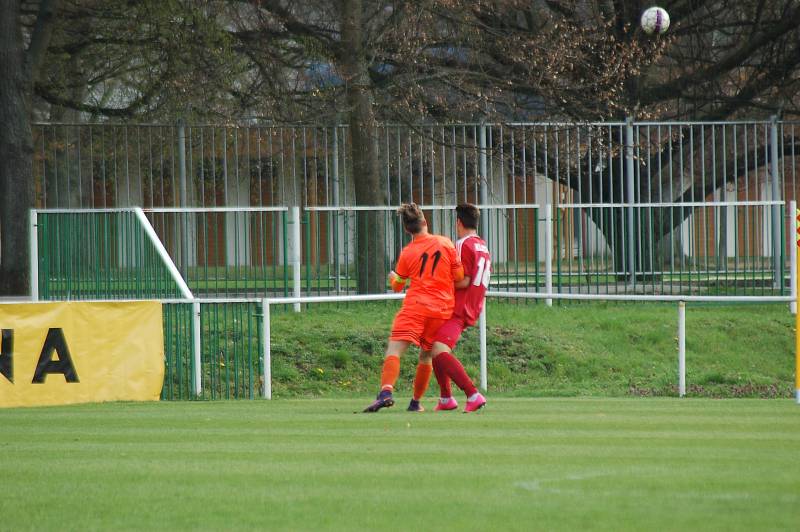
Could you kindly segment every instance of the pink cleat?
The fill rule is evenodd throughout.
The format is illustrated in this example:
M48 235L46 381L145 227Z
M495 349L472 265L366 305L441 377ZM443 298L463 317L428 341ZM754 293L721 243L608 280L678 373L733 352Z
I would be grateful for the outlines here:
M477 398L472 401L467 401L464 411L464 413L468 413L476 411L484 407L487 401L483 395L477 392Z
M453 397L449 397L447 402L438 401L434 409L436 411L447 411L454 410L458 408L458 403Z

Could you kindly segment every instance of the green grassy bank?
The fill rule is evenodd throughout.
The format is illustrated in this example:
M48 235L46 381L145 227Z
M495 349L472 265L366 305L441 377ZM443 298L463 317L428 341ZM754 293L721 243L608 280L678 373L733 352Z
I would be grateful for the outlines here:
M491 301L488 310L488 381L490 393L520 396L677 396L677 304L653 304L577 303L547 307L542 304L516 304ZM372 394L376 388L387 335L398 304L394 303L325 304L308 307L301 314L274 312L272 319L273 392L277 397ZM716 305L688 304L687 309L687 387L689 396L718 397L791 397L794 392L794 318L784 305ZM477 380L479 364L478 330L470 329L456 349L471 376ZM417 353L413 350L404 358L399 385L400 394L409 392ZM428 396L437 394L434 382Z

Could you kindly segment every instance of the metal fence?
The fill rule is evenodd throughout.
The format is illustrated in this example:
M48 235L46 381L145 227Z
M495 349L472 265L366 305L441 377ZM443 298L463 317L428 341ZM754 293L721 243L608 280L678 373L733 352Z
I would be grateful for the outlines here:
M32 299L59 300L114 299L158 299L191 296L183 280L177 272L162 245L140 209L82 210L33 211L31 218L31 265Z
M58 299L175 297L224 298L367 294L386 293L386 275L409 238L403 231L394 207L254 207L246 208L177 208L90 210L37 210L36 290L43 299ZM784 218L783 203L767 201L701 203L561 204L556 207L535 205L483 205L480 231L493 257L492 277L494 289L534 292L553 287L557 293L739 294L784 294L788 288L787 254L781 245L774 256L773 243L787 241L782 224L774 224L774 209ZM454 206L423 206L431 231L456 239Z
M454 237L453 205L464 200L483 205L482 233L493 255L492 289L518 293L720 295L788 295L788 250L793 248L793 214L782 207L797 196L797 123L774 121L694 123L470 124L379 127L375 139L382 170L376 185L383 188L389 206L412 200L424 206L432 231ZM384 293L386 273L406 239L390 207L356 206L347 127L326 127L38 124L34 128L34 172L37 208L33 232L38 259L33 265L41 299L152 298L246 298ZM167 370L163 397L253 397L263 390L259 304L220 302L164 305Z
M410 240L410 236L404 232L395 207L307 207L305 211L304 266L304 295L339 295L359 293L381 293L386 291L386 274L393 266L401 250ZM544 225L540 223L539 205L481 205L482 221L481 234L486 239L493 257L493 282L507 286L536 286L544 281L544 267L540 259L540 250L543 245ZM423 206L430 232L456 239L454 206ZM369 256L367 260L359 256L359 249ZM367 231L360 233L358 227L368 227Z
M322 207L305 209L302 216L299 208L177 209L44 210L32 212L35 294L44 300L127 299L165 299L164 316L166 378L162 395L163 399L255 397L268 394L263 357L263 311L276 296L311 297L356 298L365 275L375 283L377 297L386 297L385 275L408 239L391 207ZM550 205L482 205L481 231L493 256L491 288L514 300L536 301L519 296L539 294L593 295L600 299L633 296L643 293L682 297L786 297L790 286L784 281L783 260L770 257L776 227L772 225L774 202L729 202L710 204L637 204L634 208L635 247L631 262L627 219L631 206L615 204L563 205L554 214ZM452 206L431 206L424 208L432 232L453 235L456 218ZM364 271L358 265L358 255L362 246L377 260ZM360 246L358 227L366 227L370 245ZM264 261L271 249L272 261ZM616 230L602 229L608 223Z
M446 205L461 202L511 204L728 201L787 200L796 199L798 166L798 123L777 121L734 122L645 122L427 125L413 126L379 126L375 139L381 164L380 186L385 188L387 205L410 201L428 205ZM34 129L34 174L39 208L271 206L278 205L335 206L353 205L355 197L347 126L219 126L72 124L35 124Z
M712 234L714 225L698 219L697 203L790 201L796 198L799 165L797 123L773 120L729 122L646 122L422 125L416 126L381 125L375 134L382 172L374 185L384 188L388 206L408 201L435 207L466 201L485 204L551 205L556 223L557 259L596 263L600 258L566 250L571 246L585 247L583 234L598 226L612 256L621 240L621 228L606 232L621 219L627 227L626 247L635 248L635 240L648 235L647 223L638 224L634 205L652 205L691 204L691 208L670 211L671 221L681 215L690 231L670 231L666 241L685 256L647 268L661 271L711 254L697 247L716 249L719 238ZM310 208L355 206L349 131L345 126L268 126L56 124L37 124L34 128L35 145L34 168L38 206L50 208L112 208L139 206L149 209L184 207L209 208L297 205ZM343 264L325 263L327 248L316 240L338 236L346 220L312 211L304 213L302 260L307 269L305 278L318 292L329 290L322 277L339 278ZM790 216L781 218L777 202L772 210L772 246L764 249L760 261L766 264L786 248L777 237L789 234ZM218 214L206 222L209 246L223 245L213 240L238 224ZM613 264L608 268L630 274L649 259L628 248L629 265ZM279 255L282 235L265 222L275 238L263 253L268 259ZM595 224L598 208L615 214ZM748 223L736 226L735 231L756 231ZM753 241L749 235L737 233L732 239ZM713 269L701 268L697 271L713 276ZM319 272L319 279L310 279L310 271ZM212 294L223 280L216 278ZM773 263L773 275L781 269Z
M264 396L264 389L262 305L256 302L236 301L197 302L193 303L168 303L163 305L165 348L165 377L161 397L166 400L255 398Z

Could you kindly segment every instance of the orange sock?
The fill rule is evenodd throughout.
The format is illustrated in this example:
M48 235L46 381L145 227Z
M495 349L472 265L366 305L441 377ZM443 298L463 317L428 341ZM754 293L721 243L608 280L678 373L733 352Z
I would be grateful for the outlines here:
M432 371L432 363L425 364L421 362L417 365L414 383L413 399L417 401L421 399L428 387Z
M392 391L400 372L400 356L391 354L386 356L383 365L381 377L381 389L384 390Z

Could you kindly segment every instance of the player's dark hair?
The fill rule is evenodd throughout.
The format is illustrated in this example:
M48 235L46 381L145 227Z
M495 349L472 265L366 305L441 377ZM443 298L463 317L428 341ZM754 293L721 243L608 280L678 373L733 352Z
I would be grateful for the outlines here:
M480 216L478 208L474 205L469 203L461 203L456 208L457 219L460 220L463 226L468 229L473 229L477 230L478 221Z
M402 204L397 213L401 216L404 228L408 232L413 235L419 233L426 222L424 215L418 205L414 203L408 203L406 204Z

